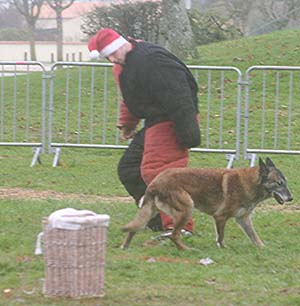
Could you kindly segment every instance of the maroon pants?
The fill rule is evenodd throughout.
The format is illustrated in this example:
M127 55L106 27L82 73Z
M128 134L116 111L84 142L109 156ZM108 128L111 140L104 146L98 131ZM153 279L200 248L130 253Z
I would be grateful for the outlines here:
M144 150L141 167L141 175L147 186L159 173L168 168L188 167L189 150L187 149L180 148L176 141L176 137L173 122L168 121L159 123L151 127L146 129L144 146ZM162 225L164 230L166 230L173 227L173 219L169 216L161 212ZM186 230L193 232L193 221L191 218L185 227Z

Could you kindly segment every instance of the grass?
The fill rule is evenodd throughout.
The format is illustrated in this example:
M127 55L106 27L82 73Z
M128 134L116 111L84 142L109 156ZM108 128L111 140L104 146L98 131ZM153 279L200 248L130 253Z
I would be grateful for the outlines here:
M25 201L3 200L1 204L1 227L5 228L5 232L1 231L0 237L1 245L0 273L1 277L1 291L6 288L12 288L12 295L9 299L0 297L0 305L11 305L27 304L36 305L187 305L296 305L299 301L299 273L298 214L275 211L261 211L254 216L254 224L267 245L264 249L254 248L233 221L228 223L225 240L227 247L221 251L215 246L213 226L210 218L204 215L195 214L196 224L196 236L186 239L187 244L195 249L191 251L180 252L168 241L158 244L150 243L155 233L148 231L143 232L136 236L130 249L125 251L118 249L123 237L120 233L120 227L136 211L133 205L115 202L101 203L94 202L82 203L78 201L55 201L50 199L43 201ZM80 301L44 298L42 294L43 258L33 255L35 239L41 228L41 219L57 209L70 206L80 209L90 209L98 213L109 213L112 217L108 232L106 271L106 296L101 299L85 299ZM209 266L200 265L199 260L207 257L213 259L215 263ZM149 262L153 257L156 262Z
M290 65L294 66L298 66L298 58L300 47L299 39L300 35L300 30L287 30L283 31L273 32L267 35L253 36L237 40L222 42L199 47L199 59L193 61L194 63L206 65L234 66L245 72L250 66L259 65L281 65L286 66Z
M116 174L118 161L122 152L120 151L98 150L62 150L60 166L55 168L51 166L53 155L42 155L41 160L43 164L38 164L32 168L29 167L30 161L33 155L30 149L13 149L2 149L1 161L2 169L1 186L6 186L27 188L31 188L39 190L54 190L62 192L90 194L125 195L125 192L119 182Z
M141 232L135 238L130 249L123 252L119 247L124 236L119 229L135 214L135 204L124 203L114 196L127 196L119 181L116 172L117 164L122 152L117 150L84 149L63 149L60 158L60 166L55 168L51 166L53 155L44 153L41 157L42 163L30 169L29 165L33 154L29 148L1 148L0 155L1 178L0 187L32 189L36 191L49 190L59 192L81 194L80 198L68 199L61 196L60 200L51 198L43 199L18 199L1 197L0 202L0 305L38 305L73 306L80 305L125 306L188 305L300 305L299 266L299 213L296 206L299 202L300 189L297 178L297 167L300 157L288 155L274 155L270 157L289 179L289 185L295 201L279 210L273 200L261 205L254 216L255 227L267 246L262 249L255 248L232 220L226 227L225 240L226 248L221 250L216 247L212 221L207 215L195 213L196 232L192 238L187 238L186 243L194 249L186 252L180 252L168 241L161 243L153 243L152 237L158 234L150 231ZM33 255L36 236L42 230L41 219L56 210L65 207L93 210L98 213L107 213L112 217L108 230L105 297L101 299L70 300L45 298L42 293L42 280L44 276L43 257ZM285 31L262 36L199 47L200 57L190 64L207 65L235 65L243 71L253 64L292 65L298 63L299 31ZM66 117L65 88L63 71L57 71L58 81L54 90L56 99L54 107L58 107L55 129L57 140L63 142L65 135L76 142L77 127L89 129L89 111L84 101L90 101L88 84L82 83L83 109L70 108L70 130L66 133L64 123ZM210 138L212 146L219 146L218 114L219 104L214 105L208 117L205 105L201 101L205 101L208 93L206 81L204 77L200 90L200 107L203 127L209 117L212 121ZM224 155L216 154L192 153L190 166L206 167L226 166ZM40 96L35 93L31 98L31 116L32 128L39 127ZM231 143L234 138L231 131L234 120L226 120L224 129L223 141ZM234 96L234 88L231 88L225 104L231 117L232 106L231 95ZM207 257L213 259L215 263L208 266L199 265L199 260ZM92 194L112 197L109 201L83 196ZM219 80L212 86L216 101L220 91ZM23 107L24 92L19 90L18 110ZM111 123L110 129L114 128L116 114L108 109ZM94 129L99 132L103 123L100 115ZM11 297L7 298L2 293L7 287L13 291ZM289 94L288 83L280 91L286 98ZM13 84L12 80L5 80L5 88L9 89ZM235 162L236 167L249 165L246 161ZM79 98L77 94L69 93L71 102ZM38 139L38 132L32 130L31 139ZM18 130L24 131L22 121L18 120ZM260 121L260 117L252 111L253 120ZM14 101L6 94L7 106ZM254 138L260 129L253 125ZM26 84L26 80L22 76L17 83ZM74 74L72 80L77 88L77 79ZM101 141L101 135L97 134L95 139ZM81 118L79 127L75 118ZM12 136L4 134L4 140ZM259 85L253 88L259 92ZM81 137L89 138L83 132ZM282 107L281 114L286 115ZM58 103L62 96L62 104ZM266 204L268 209L262 209ZM40 85L38 77L36 82Z
M56 200L51 198L44 200L21 199L23 200L2 199L0 215L0 275L1 279L0 292L7 288L12 288L12 296L8 299L0 295L0 305L88 305L190 305L294 305L299 303L299 241L298 211L277 210L273 200L267 203L268 209L259 209L254 217L254 223L259 234L266 244L264 249L256 249L232 220L227 224L225 240L226 248L221 250L216 247L212 220L207 215L195 213L196 232L194 237L187 239L186 243L196 250L180 252L168 241L161 244L153 244L152 237L158 234L150 231L142 232L136 236L129 250L124 251L119 248L124 236L119 230L134 214L136 210L135 205L113 199L113 195L126 196L125 192L118 180L115 167L121 153L120 151L93 150L65 150L62 155L63 165L53 169L47 161L51 157L46 155L41 159L46 163L32 168L28 167L31 154L29 149L8 149L1 157L2 186L30 188L36 190L52 190L61 192L112 196L111 201L66 199ZM106 270L106 296L101 299L87 299L76 301L65 299L50 299L42 296L42 279L44 278L43 257L33 255L36 236L42 230L41 219L56 210L65 207L73 207L79 209L89 209L98 213L108 213L111 217L111 223L108 229L108 236ZM295 197L294 206L298 201L299 187L295 178L295 157L286 157L274 156L273 159L288 177L290 187ZM217 156L193 153L191 159L191 166L226 166L226 160ZM216 263L206 267L199 264L199 260L207 257L213 259ZM147 262L152 258L155 262Z

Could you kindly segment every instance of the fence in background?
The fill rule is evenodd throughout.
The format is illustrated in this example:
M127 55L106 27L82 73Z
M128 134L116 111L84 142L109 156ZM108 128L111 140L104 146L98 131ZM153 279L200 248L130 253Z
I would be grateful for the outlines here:
M47 77L45 66L38 62L0 62L0 146L25 146L35 148L35 153L31 164L34 165L43 149L43 145L46 140L46 87ZM39 103L33 105L31 102L32 98ZM38 75L32 72L40 72ZM35 87L31 86L34 81Z
M48 71L40 62L0 62L0 132L0 146L23 146L36 148L31 165L32 166L37 162L41 153L54 153L53 167L57 165L62 148L95 148L124 149L129 143L122 141L116 125L121 97L112 74L112 65L108 63L58 62L52 65ZM196 152L225 154L228 161L227 167L232 167L234 160L239 160L241 155L253 165L257 153L300 154L299 126L300 98L300 67L253 66L246 71L244 83L241 71L235 67L189 66L195 77L199 87L200 121L202 140L201 147L191 149ZM243 88L245 92L245 103L242 103ZM288 87L288 95L281 88Z
M234 160L239 160L240 156L240 134L242 87L242 74L239 69L234 67L204 66L188 66L195 76L199 89L199 98L200 120L202 143L200 147L191 149L195 152L218 153L224 153L228 162L227 167L232 168Z
M59 62L54 64L51 68L49 112L49 121L48 152L54 152L54 157L53 166L57 166L61 149L65 147L80 148L98 148L123 149L127 147L127 143L121 143L119 131L116 127L118 115L119 105L121 100L120 93L113 79L112 70L112 65L107 63L89 63L67 62Z
M119 131L116 127L117 122L119 105L121 100L120 94L113 78L111 64L105 64L60 62L53 65L51 69L52 73L50 91L49 142L49 151L55 150L54 166L57 164L61 148L65 147L82 148L98 148L123 149L128 145L120 139ZM240 86L241 75L240 71L233 67L215 67L189 66L194 74L198 84L201 109L202 143L201 148L193 148L192 150L197 152L224 153L229 161L230 168L233 161L239 157L240 131L239 125L240 117L241 85Z
M245 158L250 160L250 165L254 166L256 154L260 153L281 154L300 154L300 67L292 66L252 66L246 72L246 92L245 103L244 156Z

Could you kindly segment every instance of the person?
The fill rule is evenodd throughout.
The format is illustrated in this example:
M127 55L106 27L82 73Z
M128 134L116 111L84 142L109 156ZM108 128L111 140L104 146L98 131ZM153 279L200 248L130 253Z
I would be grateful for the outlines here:
M198 86L192 74L185 64L173 54L162 47L148 42L125 38L113 29L103 28L90 38L88 46L91 59L104 58L114 64L114 76L119 86L124 100L121 104L120 115L118 126L122 133L124 139L133 139L119 162L118 171L119 177L129 194L138 202L143 195L146 188L159 173L168 168L187 167L189 158L189 148L200 145L200 132L198 116L198 100L197 96ZM151 220L154 224L153 228L161 226L163 231L160 237L169 237L173 226L173 218L161 212L160 219ZM192 234L194 229L193 219L190 219L184 228L184 234ZM136 133L140 119L144 119L144 127Z

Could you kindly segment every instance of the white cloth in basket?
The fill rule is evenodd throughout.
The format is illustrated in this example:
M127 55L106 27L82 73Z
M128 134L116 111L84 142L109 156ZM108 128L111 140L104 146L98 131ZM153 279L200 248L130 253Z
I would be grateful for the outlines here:
M88 210L77 210L73 208L67 208L59 210L54 212L48 217L48 221L50 225L54 228L66 229L73 230L79 230L82 224L97 224L102 223L103 226L108 226L109 224L110 216L105 214L100 215Z

